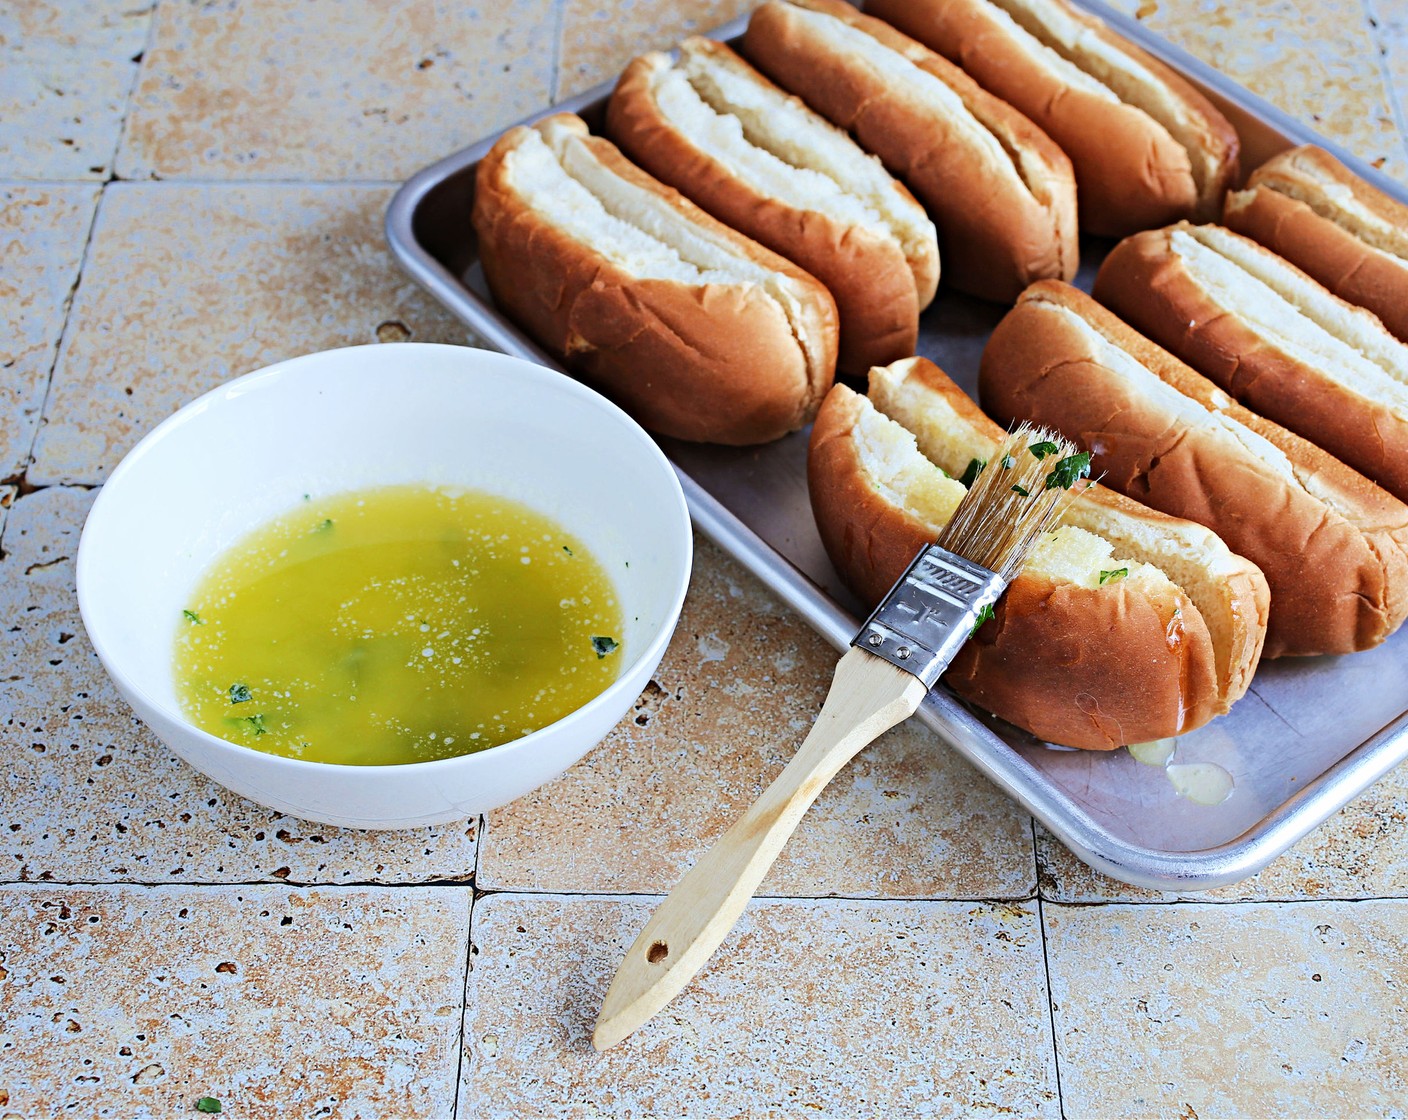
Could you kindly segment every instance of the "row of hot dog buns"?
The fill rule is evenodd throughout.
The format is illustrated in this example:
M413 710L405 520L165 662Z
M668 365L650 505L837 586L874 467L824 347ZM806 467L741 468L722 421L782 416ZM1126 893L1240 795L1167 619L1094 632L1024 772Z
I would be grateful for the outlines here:
M1236 172L1237 142L1231 127L1182 79L1062 0L916 0L909 6L870 4L929 44L839 0L768 0L752 16L739 54L700 38L685 43L677 60L648 54L628 66L607 108L605 130L630 158L563 116L506 134L479 167L473 221L488 282L499 306L522 328L664 435L726 443L762 442L806 424L837 369L854 374L914 352L919 314L933 297L940 273L954 288L1006 303L1039 277L1072 278L1078 262L1077 207L1087 230L1117 234L1181 216L1202 216ZM1024 78L1008 89L1005 67L984 64L1000 39ZM1078 128L1066 105L1087 105L1086 125ZM1065 96L1031 98L1032 87Z
M1379 645L1408 618L1408 506L1312 443L1254 413L1079 290L1058 281L1041 281L1029 288L995 329L982 355L979 390L986 413L1005 422L1028 420L1059 431L1088 452L1100 485L1075 499L1060 528L1041 543L988 622L978 629L944 680L961 696L1046 740L1091 750L1185 733L1226 710L1247 688L1260 657L1350 653ZM810 497L820 533L833 565L866 605L877 603L920 547L935 537L978 470L997 469L990 459L1003 431L933 365L917 357L871 371L868 399L839 384L827 396L813 429L808 464Z

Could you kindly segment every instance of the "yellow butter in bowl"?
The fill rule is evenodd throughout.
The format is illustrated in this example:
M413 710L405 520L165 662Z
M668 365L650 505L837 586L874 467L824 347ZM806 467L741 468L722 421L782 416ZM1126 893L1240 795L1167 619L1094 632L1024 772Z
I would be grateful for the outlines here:
M395 764L449 758L504 743L540 729L581 707L611 685L625 660L621 611L611 579L583 545L552 520L516 502L481 492L390 485L308 502L246 537L218 559L201 579L177 629L174 669L185 717L209 733L258 750L309 761L362 765Z

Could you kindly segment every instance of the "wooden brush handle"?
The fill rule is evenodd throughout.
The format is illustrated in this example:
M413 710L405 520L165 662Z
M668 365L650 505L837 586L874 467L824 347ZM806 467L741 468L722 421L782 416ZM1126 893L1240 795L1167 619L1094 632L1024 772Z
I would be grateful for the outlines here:
M727 935L808 807L834 776L863 747L914 712L928 690L917 678L858 648L851 648L838 662L830 691L815 723L793 759L753 805L692 868L660 906L627 953L610 986L594 1030L593 1045L600 1051L623 1039L669 1002L706 962Z

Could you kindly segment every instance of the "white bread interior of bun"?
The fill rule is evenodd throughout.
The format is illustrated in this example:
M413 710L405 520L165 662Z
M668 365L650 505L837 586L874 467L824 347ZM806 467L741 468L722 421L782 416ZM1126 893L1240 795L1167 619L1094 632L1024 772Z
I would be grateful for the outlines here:
M1334 222L1373 248L1408 261L1408 227L1378 212L1359 198L1350 184L1351 172L1343 168L1338 175L1333 169L1338 165L1325 162L1330 158L1300 148L1275 158L1255 174L1255 183L1302 202L1322 217Z
M1096 30L1051 0L987 0L1031 41L1044 48L1043 63L1056 69L1063 79L1072 82L1071 69L1081 74L1084 80L1078 84L1087 89L1098 87L1106 95L1142 110L1188 152L1194 181L1201 197L1214 187L1222 173L1221 144L1211 144L1212 136L1200 114L1191 110L1186 100L1138 59L1102 38ZM1065 63L1065 68L1057 68L1052 56Z
M1045 183L1051 172L1038 154L1008 144L976 118L958 94L941 80L864 31L834 16L798 6L795 10L796 17L839 51L852 52L874 69L886 75L889 82L904 89L930 113L949 119L983 151L991 174L1013 180L1043 205L1049 198Z
M879 411L867 398L860 398L860 410L854 433L859 460L871 487L886 500L905 509L924 522L936 536L950 518L967 489L952 475L964 471L968 464L956 462L962 455L946 458L953 471L936 463L921 451L914 434L901 423ZM1111 573L1123 570L1128 574L1118 577L1144 589L1169 589L1173 581L1159 568L1128 557L1117 556L1113 545L1092 531L1067 523L1039 538L1023 569L1082 587L1097 588L1110 581ZM956 417L950 431L961 444L966 425ZM930 427L930 439L942 428Z
M662 114L697 145L759 191L800 209L829 214L897 242L911 266L932 255L936 229L921 206L901 190L877 158L864 152L849 136L800 102L760 79L746 64L728 59L693 40L683 43L678 64L660 66L652 76L656 102Z
M1281 258L1251 241L1219 226L1193 226L1181 223L1170 232L1170 245L1205 292L1220 306L1238 316L1262 338L1297 360L1323 372L1366 398L1382 401L1403 415L1408 415L1408 347L1387 331L1373 314L1340 299Z
M1087 587L1093 564L1097 572L1125 566L1126 560L1113 560L1113 553L1141 557L1140 579L1178 584L1202 615L1215 651L1219 678L1224 688L1236 671L1231 658L1239 655L1238 622L1229 610L1227 580L1245 577L1246 566L1213 531L1197 523L1143 510L1144 516L1131 516L1115 506L1121 500L1101 501L1094 495L1076 495L1063 514L1060 572L1080 584ZM949 401L908 376L914 358L870 370L869 396L875 408L913 433L917 449L930 461L951 475L965 471L971 459L989 460L1000 444L957 413ZM1051 565L1054 558L1046 553L1044 563ZM1162 580L1143 571L1158 571Z
M805 297L791 278L757 263L710 229L690 221L663 196L624 180L600 162L577 130L550 118L529 129L504 161L508 183L534 211L639 279L669 280L692 285L717 284L753 285L779 305L812 367L824 361L810 329Z

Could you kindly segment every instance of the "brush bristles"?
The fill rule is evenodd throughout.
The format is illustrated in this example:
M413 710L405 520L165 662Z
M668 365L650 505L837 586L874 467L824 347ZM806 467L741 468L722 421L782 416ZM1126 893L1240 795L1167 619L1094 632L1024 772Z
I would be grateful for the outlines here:
M1024 423L1009 434L1001 449L979 473L937 541L940 547L986 567L1009 581L1016 575L1039 536L1056 524L1074 484L1089 473L1089 456L1078 453L1075 446L1056 432Z

